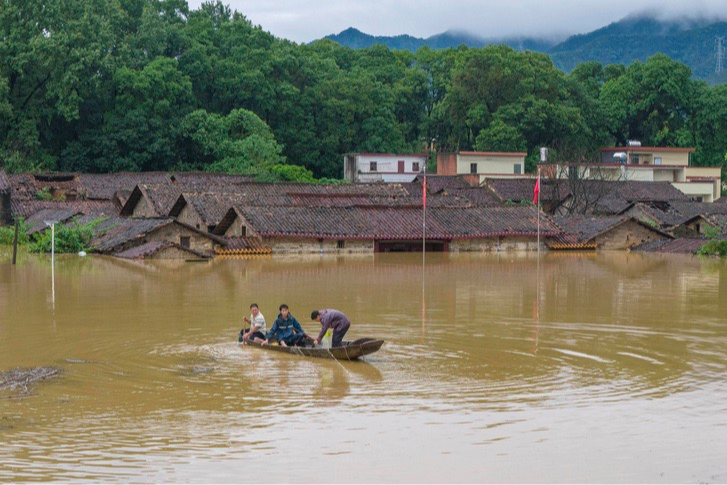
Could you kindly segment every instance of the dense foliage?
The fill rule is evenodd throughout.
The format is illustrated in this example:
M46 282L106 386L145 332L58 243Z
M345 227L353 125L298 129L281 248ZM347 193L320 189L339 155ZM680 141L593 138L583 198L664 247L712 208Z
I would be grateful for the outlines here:
M80 225L74 222L68 225L60 224L55 224L55 244L53 249L57 253L76 253L89 250L88 246L94 235L93 228L105 219L98 219L82 225ZM30 239L29 244L30 251L36 253L50 253L52 248L52 232L49 228L37 233Z
M0 226L0 245L12 245L14 240L15 234L15 226L13 225L11 226ZM30 242L30 238L27 234L28 225L21 220L20 219L18 229L18 244L22 246L27 244Z
M515 51L505 46L438 50L393 51L381 46L355 51L326 40L303 46L273 37L221 3L206 3L191 11L185 0L58 0L6 0L0 10L0 161L7 171L46 170L101 172L131 170L215 170L252 175L264 180L309 180L314 177L341 178L344 152L420 152L433 141L439 150L525 150L531 167L540 146L596 148L638 139L647 145L696 146L695 164L724 166L727 149L727 86L712 87L691 77L690 69L660 54L629 66L583 63L567 75L555 67L546 54Z

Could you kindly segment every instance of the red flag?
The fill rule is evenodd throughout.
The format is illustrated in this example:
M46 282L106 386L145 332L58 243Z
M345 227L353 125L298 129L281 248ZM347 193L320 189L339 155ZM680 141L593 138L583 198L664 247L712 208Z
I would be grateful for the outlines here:
M424 176L423 181L422 190L422 194L423 208L426 209L427 192L426 183L426 176Z
M540 176L538 176L534 189L534 194L533 205L537 205L539 201L540 183Z

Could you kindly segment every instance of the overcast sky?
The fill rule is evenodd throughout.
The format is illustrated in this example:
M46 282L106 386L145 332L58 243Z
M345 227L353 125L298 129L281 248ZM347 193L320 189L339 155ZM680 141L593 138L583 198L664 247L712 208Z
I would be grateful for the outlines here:
M373 35L391 35L408 34L417 37L426 37L449 30L462 30L486 37L519 36L538 36L547 35L561 37L572 34L589 32L636 12L650 10L669 17L700 16L727 18L727 0L314 0L221 0L273 35L299 42L307 42L353 27ZM197 9L203 0L188 0L192 9Z

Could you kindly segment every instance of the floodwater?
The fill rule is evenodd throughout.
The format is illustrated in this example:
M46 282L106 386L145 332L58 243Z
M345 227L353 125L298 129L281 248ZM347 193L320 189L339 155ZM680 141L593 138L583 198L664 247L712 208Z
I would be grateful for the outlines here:
M423 269L421 254L216 260L212 262L135 262L97 256L58 256L52 295L50 257L23 254L12 268L8 248L0 248L0 371L41 366L61 367L61 376L31 385L28 392L0 391L0 481L203 482L727 482L727 262L679 256L658 256L624 252L543 254L538 265L535 254L430 254ZM318 325L308 319L311 309L334 307L347 313L353 321L349 337L385 337L383 349L360 362L340 362L287 355L239 345L235 338L251 302L258 302L270 326L283 302L312 334Z

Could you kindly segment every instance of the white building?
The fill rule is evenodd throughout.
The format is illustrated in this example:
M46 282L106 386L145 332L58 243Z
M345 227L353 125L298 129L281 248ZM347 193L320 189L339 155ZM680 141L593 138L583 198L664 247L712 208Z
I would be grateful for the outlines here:
M353 183L387 182L400 183L412 182L418 174L423 173L429 156L425 153L421 154L364 153L353 153L344 155L344 178Z
M706 202L712 202L720 197L721 181L721 167L696 167L690 165L690 154L696 150L693 148L643 147L637 144L624 147L601 148L601 164L597 167L604 172L610 170L615 174L620 171L620 177L627 180L646 181L667 181L681 191L695 200ZM621 159L613 157L617 155L624 156L622 168Z

